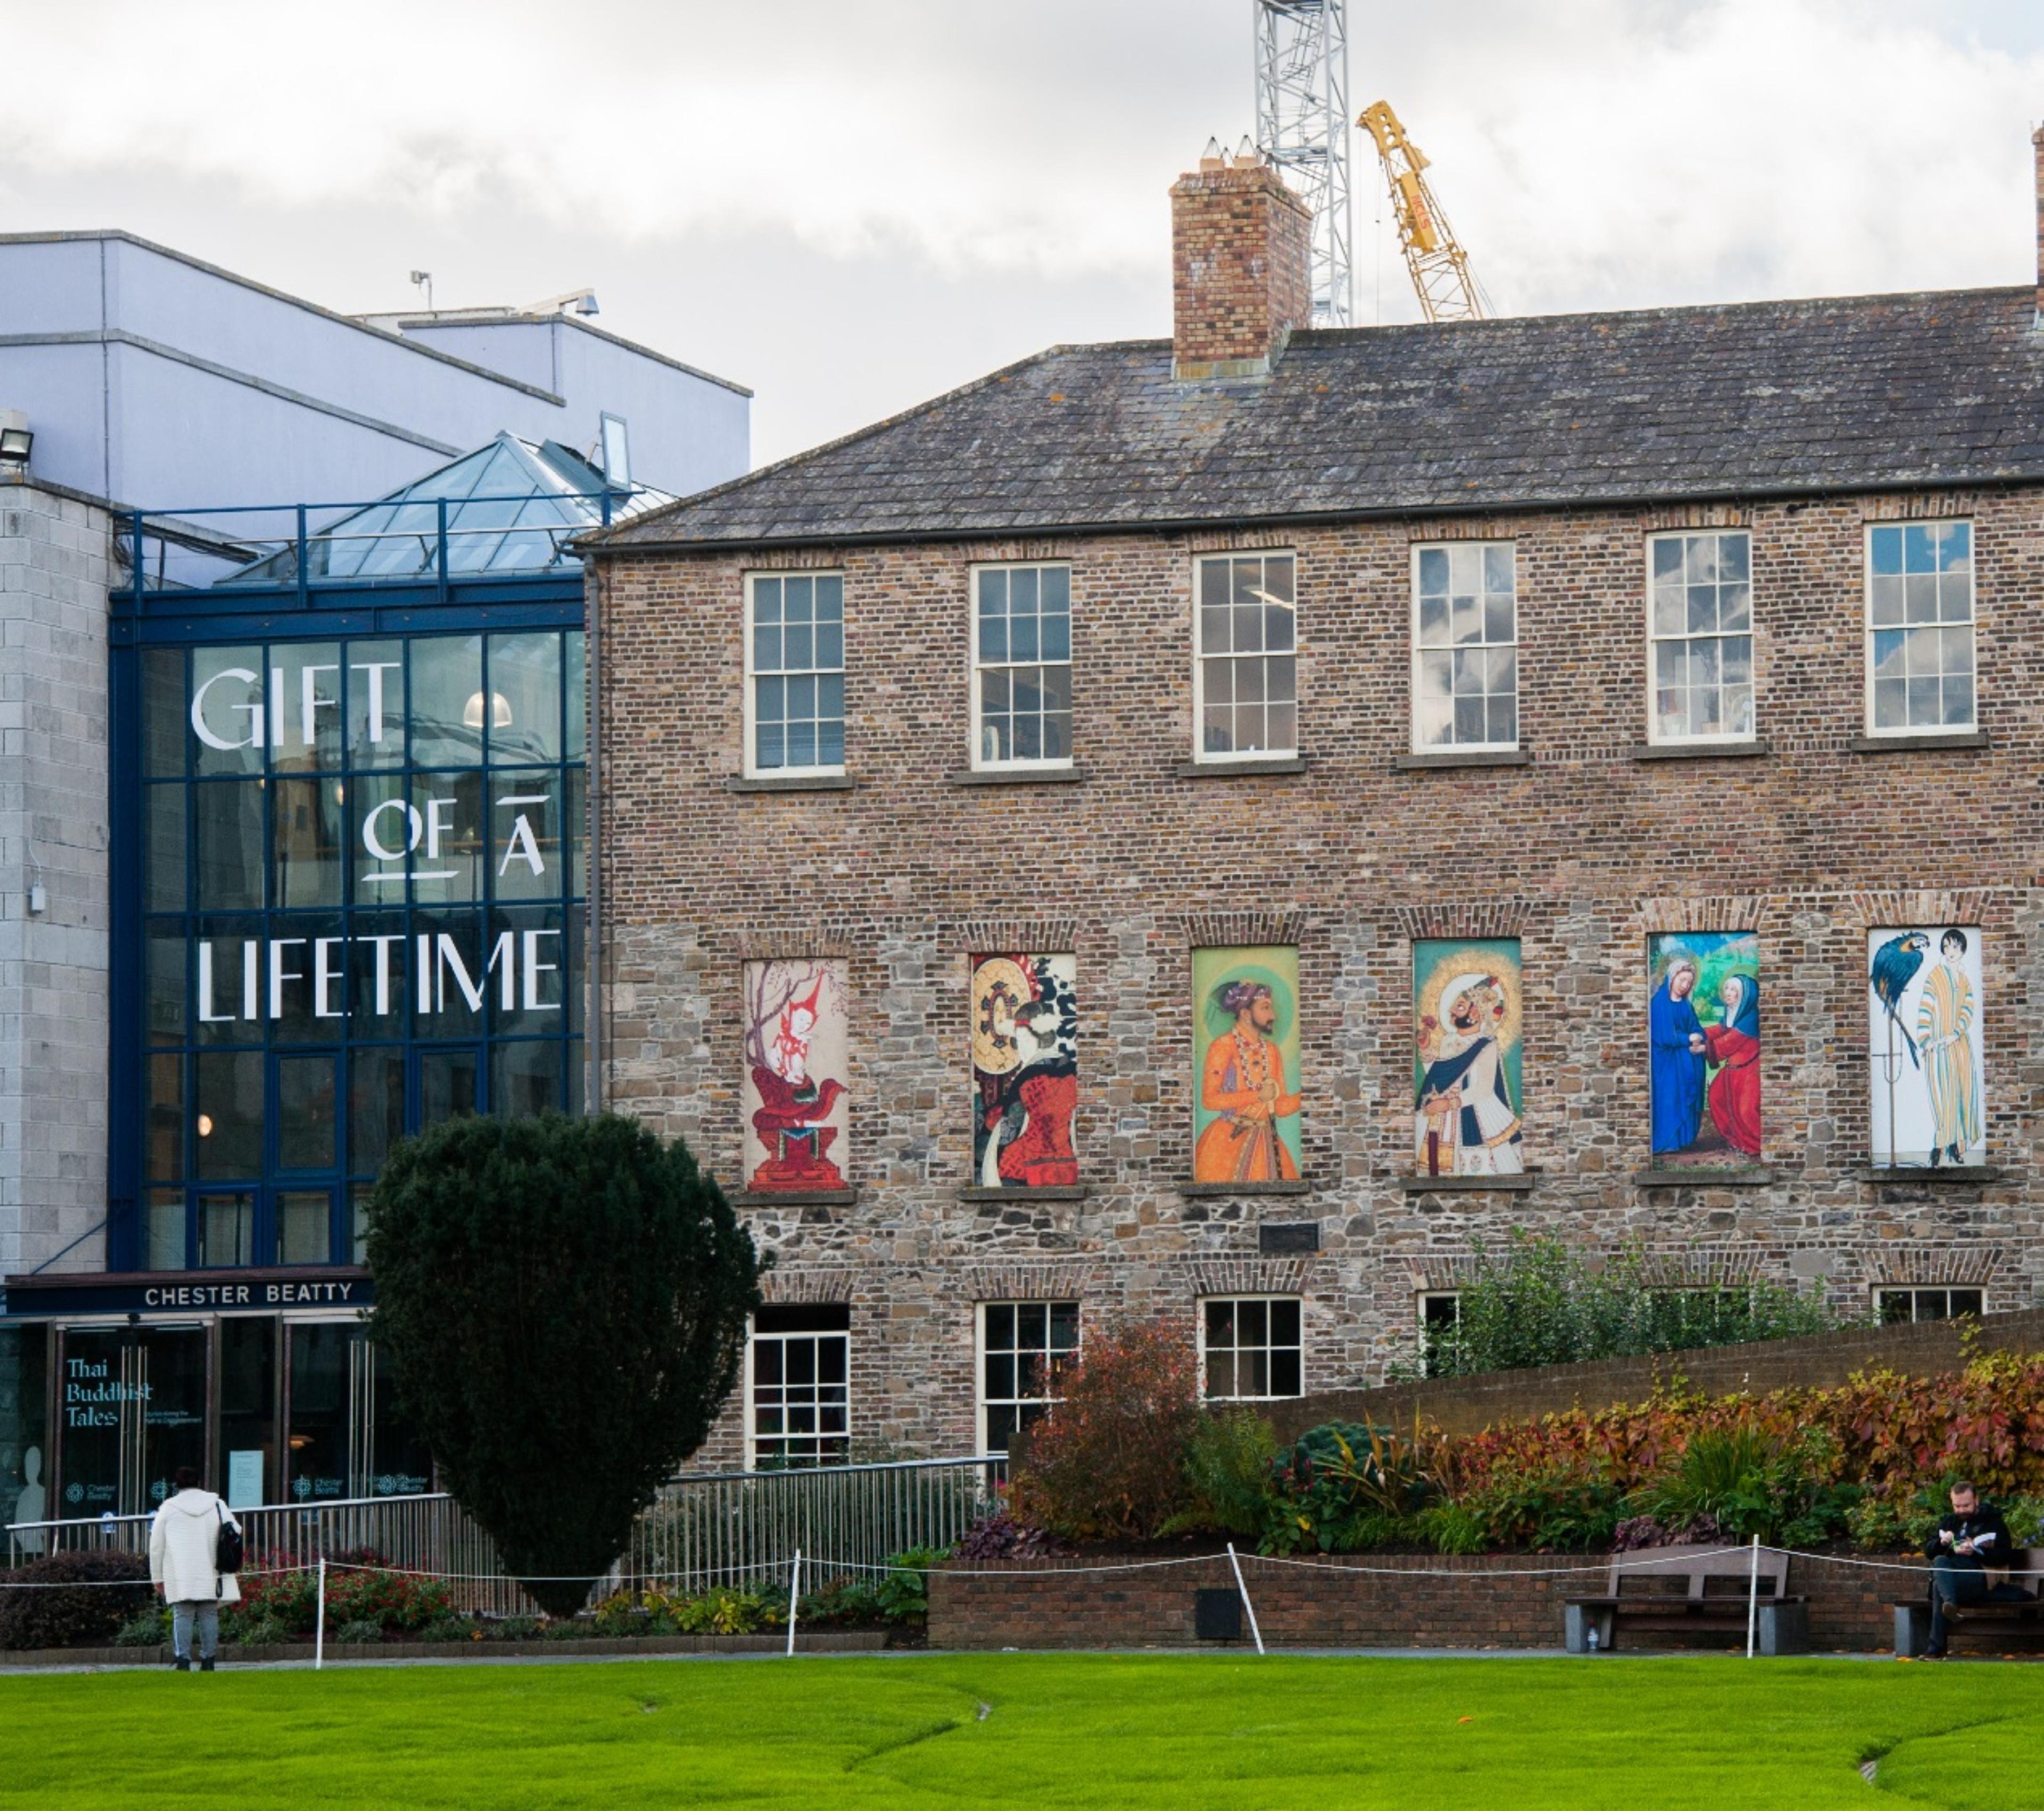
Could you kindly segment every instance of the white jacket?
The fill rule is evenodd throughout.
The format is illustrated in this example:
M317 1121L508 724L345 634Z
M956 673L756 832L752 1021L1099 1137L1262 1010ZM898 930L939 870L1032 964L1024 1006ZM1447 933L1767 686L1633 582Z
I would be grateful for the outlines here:
M215 1494L195 1487L180 1491L162 1502L152 1521L150 1548L152 1581L163 1587L165 1601L173 1602L199 1600L229 1603L240 1601L236 1577L217 1572L215 1564L217 1537L222 1525L240 1525Z

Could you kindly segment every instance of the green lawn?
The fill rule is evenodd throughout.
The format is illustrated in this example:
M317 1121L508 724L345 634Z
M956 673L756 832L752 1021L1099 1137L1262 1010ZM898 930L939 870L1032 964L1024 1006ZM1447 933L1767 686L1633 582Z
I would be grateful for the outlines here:
M1254 1807L1541 1808L1938 1805L1957 1811L2044 1806L2044 1667L2000 1664L1762 1661L1725 1657L1424 1660L1205 1656L1116 1657L992 1656L464 1667L177 1675L167 1672L0 1677L0 1805L46 1807L436 1807L610 1805ZM1856 1770L1880 1755L1876 1789Z

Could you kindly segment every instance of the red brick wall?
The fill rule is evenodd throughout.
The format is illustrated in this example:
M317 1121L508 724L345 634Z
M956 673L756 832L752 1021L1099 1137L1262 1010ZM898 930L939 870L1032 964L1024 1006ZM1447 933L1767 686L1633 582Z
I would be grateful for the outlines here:
M1311 213L1305 203L1287 188L1276 170L1262 163L1228 166L1204 163L1173 186L1174 365L1181 378L1258 374L1281 349L1291 328L1308 324L1311 313L1309 253Z
M1354 1556L1323 1558L1321 1571L1244 1557L1244 1578L1268 1647L1558 1648L1563 1644L1565 1600L1602 1593L1606 1574L1595 1562L1563 1556L1388 1557ZM1074 1571L1070 1562L1003 1562L999 1567L955 1562L931 1574L929 1633L932 1646L959 1649L1194 1646L1193 1595L1199 1587L1234 1587L1226 1556L1159 1569L1097 1575ZM1879 1652L1892 1642L1892 1600L1914 1594L1914 1575L1807 1562L1791 1568L1790 1592L1810 1597L1812 1645L1819 1649ZM1743 1625L1736 1632L1677 1637L1627 1630L1619 1636L1623 1646L1743 1646ZM1528 1570L1576 1564L1594 1569L1549 1577L1523 1576ZM990 1575L1027 1571L1028 1577Z

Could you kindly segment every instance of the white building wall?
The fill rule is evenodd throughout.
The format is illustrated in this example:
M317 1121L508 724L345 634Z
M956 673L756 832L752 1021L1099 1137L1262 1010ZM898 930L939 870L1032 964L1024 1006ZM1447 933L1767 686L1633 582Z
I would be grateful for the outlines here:
M101 506L33 484L0 484L0 1274L29 1271L54 1258L57 1271L104 1268L107 1136L110 916L106 600L109 578L109 516ZM44 909L30 912L30 889L44 888Z

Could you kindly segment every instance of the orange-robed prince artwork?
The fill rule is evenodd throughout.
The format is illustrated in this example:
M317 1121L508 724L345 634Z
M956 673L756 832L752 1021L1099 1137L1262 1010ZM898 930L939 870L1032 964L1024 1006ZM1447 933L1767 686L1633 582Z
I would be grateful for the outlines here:
M1301 1176L1301 1098L1300 1087L1297 954L1293 947L1199 948L1193 954L1196 1072L1194 1182L1228 1184L1294 1180Z

